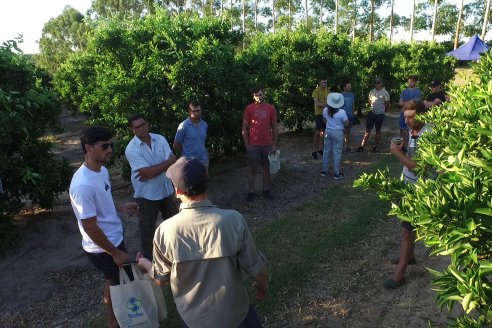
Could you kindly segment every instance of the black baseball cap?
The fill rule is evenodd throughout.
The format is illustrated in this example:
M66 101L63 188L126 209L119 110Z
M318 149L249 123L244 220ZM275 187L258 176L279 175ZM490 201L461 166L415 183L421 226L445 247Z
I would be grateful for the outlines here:
M166 174L171 180L175 188L180 189L185 195L192 196L205 192L207 187L208 177L205 167L198 159L189 159L185 157L181 157L172 165L168 168Z
M435 79L429 83L429 86L432 87L439 85L441 85L441 81L437 79Z

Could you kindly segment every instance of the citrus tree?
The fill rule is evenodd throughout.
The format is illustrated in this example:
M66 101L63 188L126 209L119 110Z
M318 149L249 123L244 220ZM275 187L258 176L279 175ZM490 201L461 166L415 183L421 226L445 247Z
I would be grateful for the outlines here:
M46 83L48 75L36 69L28 57L22 54L17 48L15 41L6 41L0 47L0 106L0 150L0 178L2 182L4 191L0 193L0 252L16 241L12 234L14 230L10 217L18 212L23 207L23 201L28 200L45 208L51 207L55 198L67 188L72 173L66 161L54 159L50 151L51 143L42 138L47 128L54 125L60 108L55 96Z
M401 179L391 179L385 170L372 174L363 174L353 185L364 188L376 188L381 198L392 202L392 208L389 215L396 215L400 220L409 221L416 227L417 237L432 249L431 256L450 256L451 264L442 271L430 270L433 275L438 306L452 308L455 303L460 303L465 314L455 319L454 324L459 327L488 327L492 325L492 78L492 57L489 51L473 68L478 80L465 86L454 88L450 91L452 101L430 111L422 119L433 124L433 132L423 135L420 139L416 159L418 166L416 170L420 178L415 185L405 185Z

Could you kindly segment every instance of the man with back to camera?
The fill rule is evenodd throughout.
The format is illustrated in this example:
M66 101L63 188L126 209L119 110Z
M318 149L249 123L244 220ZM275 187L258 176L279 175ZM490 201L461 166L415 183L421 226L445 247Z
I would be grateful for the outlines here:
M208 173L209 161L208 153L205 146L205 142L207 135L208 125L202 118L202 107L198 101L189 101L189 115L187 119L180 123L178 127L173 145L174 151L181 153L182 156L189 158L197 158L205 167Z
M414 230L415 228L410 222L401 221L401 233L400 256L391 262L398 265L392 277L384 282L384 286L389 289L395 289L404 284L405 280L404 274L408 265L416 263L414 252L415 246L416 234ZM409 129L408 132L409 136L406 140L410 140L413 136L418 146L418 139L422 134L431 130L431 126L422 121L416 119L415 116L424 114L427 110L424 104L421 100L412 100L407 102L404 108L405 121ZM405 183L413 184L417 182L418 177L413 171L417 166L417 162L412 159L410 152L405 155L404 148L404 143L398 144L390 143L390 151L403 165L403 174Z
M172 180L177 197L181 200L180 211L177 215L163 222L156 231L154 239L154 258L153 263L137 254L137 265L161 286L170 283L177 309L187 327L195 328L236 327L252 328L261 327L256 311L250 304L248 293L244 287L242 272L255 279L254 285L258 300L266 297L268 286L268 279L265 259L258 250L243 216L237 211L218 208L209 201L207 194L208 176L204 167L198 160L182 157L166 171L167 176Z
M71 181L69 192L71 202L82 237L82 245L84 252L92 264L103 273L105 278L103 295L110 328L119 327L113 311L110 293L110 286L119 284L119 266L129 261L129 257L126 251L123 239L123 228L121 220L117 213L112 196L108 171L103 165L111 158L113 146L113 133L105 127L95 125L85 128L82 132L80 139L85 158L84 162L75 173ZM119 211L132 215L137 212L137 203L128 203L117 206Z
M412 100L418 100L422 99L422 93L416 85L418 80L417 75L409 75L407 82L408 88L402 91L398 105L401 109L399 120L399 124L400 134L403 137L408 128L405 122L405 118L403 113L405 104Z
M256 198L255 188L256 174L259 166L261 167L263 180L262 193L268 200L273 201L273 195L270 190L270 176L268 155L277 150L278 135L277 114L275 107L264 100L265 96L263 89L258 87L253 92L253 96L254 102L246 107L243 114L242 133L243 140L247 152L248 166L248 183L249 191L246 198L247 203L252 201Z
M385 116L385 112L389 111L390 107L390 97L389 93L385 90L382 79L378 77L375 80L375 88L369 92L369 103L371 107L371 111L367 114L366 128L361 144L356 151L359 152L363 152L366 143L369 138L374 125L376 129L375 138L375 143L372 149L373 153L378 151L378 146L380 141L382 124L384 120Z
M141 241L143 251L145 256L152 259L152 242L156 226L157 217L160 211L164 220L174 215L178 212L174 199L174 191L171 181L166 177L165 173L169 166L176 161L176 157L172 152L166 139L162 135L150 133L147 121L141 113L137 113L132 115L127 119L134 136L127 146L125 151L125 155L131 167L131 180L134 190L134 197L139 206L138 214L139 218Z
M320 78L318 87L312 92L312 96L314 103L315 125L315 131L313 141L313 145L312 158L317 160L319 156L323 156L323 150L324 144L323 135L325 128L325 124L323 120L323 111L327 104L327 97L330 91L327 85L327 78Z

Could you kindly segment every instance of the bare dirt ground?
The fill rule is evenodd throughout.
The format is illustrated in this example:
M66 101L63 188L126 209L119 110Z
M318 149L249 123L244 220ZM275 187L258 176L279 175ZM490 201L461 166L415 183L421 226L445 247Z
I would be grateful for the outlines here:
M309 282L305 289L299 291L296 298L282 300L278 309L272 316L264 318L267 327L428 327L429 322L438 327L445 327L447 312L441 313L434 303L435 295L431 290L431 278L424 267L440 268L447 265L445 258L428 258L426 249L420 243L416 247L418 265L408 267L407 284L394 291L386 291L381 284L394 270L388 259L397 253L399 245L399 222L389 218L381 227L360 244L353 245L353 251L344 254L346 261L335 266L321 265L321 270L306 278ZM0 293L0 327L86 327L89 319L102 311L102 278L87 261L81 250L80 235L67 195L63 194L52 211L17 217L17 223L21 228L23 237L18 246L0 259L0 275L3 289ZM271 203L260 196L254 203L245 203L246 185L246 161L244 157L225 159L212 164L209 197L219 206L237 209L244 214L253 229L278 218L294 207L318 196L319 189L334 188L341 183L350 184L372 163L388 154L384 146L398 133L396 113L385 119L380 152L345 153L342 159L342 168L347 178L342 182L320 176L321 160L314 160L310 157L312 137L283 132L280 137L282 172L274 177L272 187L276 199ZM65 113L60 117L66 132L59 135L60 141L55 151L66 157L77 167L84 158L78 142L78 137L84 116ZM125 226L125 242L131 254L135 254L139 248L137 218L121 216ZM119 171L112 169L113 193L116 201L132 201L132 189L130 184L122 180ZM353 149L360 140L365 126L363 119L361 125L353 127ZM372 140L367 148L372 148Z

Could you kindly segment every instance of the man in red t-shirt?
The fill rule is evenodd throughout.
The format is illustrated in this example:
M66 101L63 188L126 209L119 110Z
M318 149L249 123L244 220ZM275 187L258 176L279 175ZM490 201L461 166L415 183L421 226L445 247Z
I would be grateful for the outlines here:
M242 129L242 136L247 152L249 170L248 175L248 181L249 191L245 201L253 201L255 197L255 181L258 165L261 164L263 179L263 194L268 200L273 200L273 196L270 190L270 176L268 154L276 151L278 138L277 114L274 106L264 101L264 92L262 88L256 88L253 92L254 103L248 105L244 111Z

